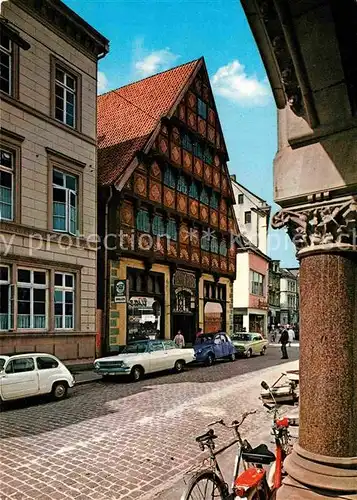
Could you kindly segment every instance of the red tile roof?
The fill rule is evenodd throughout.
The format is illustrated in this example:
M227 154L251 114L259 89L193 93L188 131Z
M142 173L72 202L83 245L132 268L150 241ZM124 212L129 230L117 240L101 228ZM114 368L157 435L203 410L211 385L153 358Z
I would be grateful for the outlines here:
M199 59L155 75L107 93L98 97L98 182L103 186L111 184L119 179L137 152L143 149L162 117L167 115L177 100L179 96L202 59Z

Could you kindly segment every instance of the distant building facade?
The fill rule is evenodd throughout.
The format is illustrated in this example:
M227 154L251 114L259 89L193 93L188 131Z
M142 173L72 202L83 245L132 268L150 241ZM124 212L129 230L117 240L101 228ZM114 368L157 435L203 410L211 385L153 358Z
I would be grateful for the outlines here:
M299 279L298 269L294 268L281 268L280 287L280 320L281 324L293 324L295 325L299 323Z
M237 182L235 176L231 176L235 201L234 210L245 246L245 248L239 248L237 254L237 275L233 289L233 331L247 331L258 332L266 335L268 326L268 279L270 258L266 255L267 247L267 240L270 212L270 207L265 201Z
M280 260L271 260L269 264L269 284L268 297L269 309L268 313L269 321L269 327L272 328L277 325L281 323L280 312L280 287L281 277Z
M97 61L108 52L108 40L90 26L61 1L12 0L1 5L0 34L1 68L0 91L1 102L0 163L1 174L0 207L1 252L0 283L0 352L28 351L49 352L70 363L92 361L95 355L96 337L96 245L88 245L88 236L96 233L96 111Z

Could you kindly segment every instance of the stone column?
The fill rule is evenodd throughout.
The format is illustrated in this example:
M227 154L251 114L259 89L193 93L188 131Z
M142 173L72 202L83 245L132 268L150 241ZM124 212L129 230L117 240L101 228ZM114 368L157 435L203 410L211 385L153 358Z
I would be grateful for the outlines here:
M288 475L277 496L277 500L312 500L333 498L357 499L357 203L352 196L283 210L273 218L273 228L286 227L298 251L297 255L301 263L300 280L300 419L299 442L285 464Z

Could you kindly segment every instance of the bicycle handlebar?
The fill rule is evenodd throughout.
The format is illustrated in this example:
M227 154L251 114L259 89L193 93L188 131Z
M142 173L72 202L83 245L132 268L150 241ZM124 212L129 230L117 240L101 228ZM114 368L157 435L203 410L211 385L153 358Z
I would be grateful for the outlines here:
M219 424L229 429L236 429L241 426L244 421L247 417L256 413L256 410L254 410L249 412L245 412L242 416L240 421L235 420L230 424L226 424L223 419L218 420L209 424L208 427L213 426Z

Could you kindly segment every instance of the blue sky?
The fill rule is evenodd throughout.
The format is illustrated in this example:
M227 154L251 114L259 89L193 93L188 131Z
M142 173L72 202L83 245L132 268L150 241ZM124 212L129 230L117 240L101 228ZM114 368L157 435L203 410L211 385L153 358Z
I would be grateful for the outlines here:
M238 0L82 0L64 0L68 5L110 40L110 52L100 63L100 74L99 83L101 91L109 90L173 66L204 56L210 76L230 158L229 167L230 172L237 175L237 180L273 205L272 214L279 208L273 204L273 160L277 146L276 109L262 62L242 9ZM270 257L282 260L283 266L297 266L293 247L284 231L270 230Z

